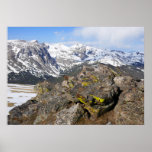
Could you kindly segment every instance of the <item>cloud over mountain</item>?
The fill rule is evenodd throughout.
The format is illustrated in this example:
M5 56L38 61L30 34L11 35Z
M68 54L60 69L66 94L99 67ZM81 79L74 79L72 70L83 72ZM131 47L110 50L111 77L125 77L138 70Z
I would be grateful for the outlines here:
M107 47L112 48L118 48L134 49L138 49L143 50L144 42L143 43L144 37L144 28L142 27L84 27L80 28L77 28L73 31L73 35L77 37L81 37L86 40L93 44L107 48Z

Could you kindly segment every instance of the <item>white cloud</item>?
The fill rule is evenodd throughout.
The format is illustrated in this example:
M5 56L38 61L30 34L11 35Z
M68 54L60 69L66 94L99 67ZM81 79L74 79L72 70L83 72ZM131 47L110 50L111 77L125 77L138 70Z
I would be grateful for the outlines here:
M143 39L144 33L144 28L142 27L86 27L82 28L76 28L73 33L74 36L79 37L80 37L87 40L90 39L93 41L97 41L100 46L108 47L123 48L121 47L128 48L132 48L132 46L136 44L133 43L138 43L138 38L139 40Z
M56 31L56 32L53 33L56 35L58 35L60 33Z

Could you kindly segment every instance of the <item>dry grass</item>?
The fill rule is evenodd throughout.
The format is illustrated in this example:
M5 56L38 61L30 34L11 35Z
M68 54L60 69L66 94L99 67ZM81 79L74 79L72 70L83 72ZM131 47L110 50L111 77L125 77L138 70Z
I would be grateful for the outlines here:
M15 103L8 102L8 107L12 107L16 104Z
M33 90L29 91L20 91L22 90L19 91L15 90L11 90L11 92L18 93L35 93Z
M18 86L14 86L10 85L7 87L16 88Z
M13 89L16 90L25 90L30 91L34 89L30 88L12 88L13 91Z

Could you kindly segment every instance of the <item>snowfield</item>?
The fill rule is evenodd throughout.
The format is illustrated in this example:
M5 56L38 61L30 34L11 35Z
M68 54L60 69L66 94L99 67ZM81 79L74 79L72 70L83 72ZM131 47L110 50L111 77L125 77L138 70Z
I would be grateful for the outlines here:
M24 103L28 100L31 99L31 98L36 96L36 93L34 91L34 85L29 85L13 84L8 84L8 101L9 103L13 103L14 105L10 107L8 107L8 112L13 108L16 106L18 106Z

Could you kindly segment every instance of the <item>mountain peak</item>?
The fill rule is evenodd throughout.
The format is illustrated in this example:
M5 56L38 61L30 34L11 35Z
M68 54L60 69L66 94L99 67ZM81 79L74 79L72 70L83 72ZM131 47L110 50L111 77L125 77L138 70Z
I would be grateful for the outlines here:
M31 40L30 42L34 43L38 43L38 40Z
M71 46L71 48L75 48L76 49L84 47L85 47L87 46L81 43L75 43L75 44Z

